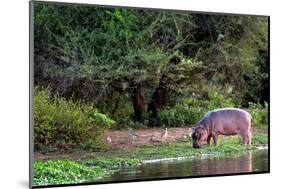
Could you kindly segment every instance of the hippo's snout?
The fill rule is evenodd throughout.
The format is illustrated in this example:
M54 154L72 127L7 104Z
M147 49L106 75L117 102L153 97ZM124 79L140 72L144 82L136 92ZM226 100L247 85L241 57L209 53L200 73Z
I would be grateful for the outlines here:
M197 143L193 143L193 148L200 148L200 147Z

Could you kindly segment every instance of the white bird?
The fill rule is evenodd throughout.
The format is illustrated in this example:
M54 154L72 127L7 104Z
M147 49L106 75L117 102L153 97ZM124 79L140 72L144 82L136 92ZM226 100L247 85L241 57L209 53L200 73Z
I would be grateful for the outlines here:
M107 143L111 143L112 141L112 139L108 136L107 135L106 141Z
M161 142L161 140L157 139L156 135L154 134L153 134L150 139L151 142Z
M133 144L135 140L138 136L138 135L137 131L133 130L132 129L132 128L127 129L130 131L128 133L129 135L132 140L131 144L132 143Z
M165 140L168 136L168 132L167 128L163 129L162 128L161 135L162 140L164 138Z
M193 128L188 128L188 134L189 132L188 136L191 137L192 137L192 135L194 132L194 128L192 127Z
M161 138L162 140L166 140L168 136L168 129L166 128L164 129L162 129L161 132Z
M150 141L153 141L151 142L155 141L156 137L155 135L152 135L150 139Z

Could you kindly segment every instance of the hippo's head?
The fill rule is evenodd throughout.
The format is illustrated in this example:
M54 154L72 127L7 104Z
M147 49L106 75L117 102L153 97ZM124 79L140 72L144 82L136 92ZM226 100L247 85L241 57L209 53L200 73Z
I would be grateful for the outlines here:
M199 148L204 144L207 139L208 135L207 133L207 129L202 125L197 125L194 127L192 127L192 136L191 134L193 141L193 148Z

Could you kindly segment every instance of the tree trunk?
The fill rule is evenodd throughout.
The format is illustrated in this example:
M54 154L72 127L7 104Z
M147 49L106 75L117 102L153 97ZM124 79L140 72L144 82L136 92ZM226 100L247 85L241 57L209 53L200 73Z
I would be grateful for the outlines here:
M135 84L132 87L131 97L134 109L135 118L138 119L140 119L145 110L145 101L142 90L142 85L139 83Z
M168 86L170 82L167 76L163 75L161 78L159 85L156 89L152 97L152 99L148 106L147 113L152 112L152 116L155 118L156 118L158 114L158 110L162 109L164 107L168 104L169 100L169 96L171 91Z

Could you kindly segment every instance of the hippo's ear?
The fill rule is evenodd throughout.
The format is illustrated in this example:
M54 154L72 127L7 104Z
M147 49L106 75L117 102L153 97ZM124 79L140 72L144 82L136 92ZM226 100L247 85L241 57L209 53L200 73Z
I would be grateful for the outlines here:
M204 130L206 128L202 125L199 125L198 128L200 131Z

